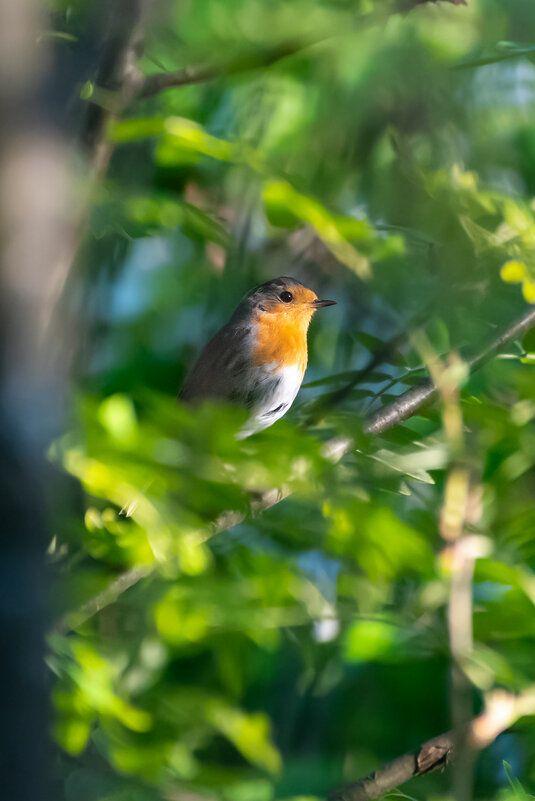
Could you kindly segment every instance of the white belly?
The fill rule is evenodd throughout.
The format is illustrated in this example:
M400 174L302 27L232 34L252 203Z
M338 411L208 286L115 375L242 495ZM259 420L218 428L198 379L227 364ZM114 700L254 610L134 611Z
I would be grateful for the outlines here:
M244 438L271 425L286 413L293 403L302 382L303 374L296 365L281 368L275 365L266 365L261 368L256 368L253 393L255 398L251 407L251 415L238 436Z

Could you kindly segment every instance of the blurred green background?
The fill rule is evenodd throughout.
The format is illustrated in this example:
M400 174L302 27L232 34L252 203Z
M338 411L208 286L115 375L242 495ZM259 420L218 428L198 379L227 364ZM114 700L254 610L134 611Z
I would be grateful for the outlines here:
M533 0L467 0L467 6L427 3L402 15L380 0L171 0L158 6L147 31L141 68L148 75L194 66L215 66L215 78L138 99L107 127L114 149L107 175L96 191L87 235L65 293L64 306L81 334L74 363L72 408L63 433L52 445L49 503L53 537L49 548L55 620L48 642L55 720L57 797L73 801L146 801L202 798L243 801L322 797L336 785L362 776L451 726L451 660L447 616L452 574L438 522L453 454L438 403L377 438L363 435L363 419L428 374L414 330L436 355L473 356L535 299L535 8ZM464 532L485 537L485 555L476 561L473 585L473 646L462 662L475 714L495 686L519 693L535 682L535 336L528 335L463 383L464 457L480 501ZM242 442L233 438L246 416L242 410L212 404L193 410L175 402L184 374L206 340L226 321L246 290L277 275L292 275L339 304L312 321L306 381L289 415L269 429ZM523 717L478 757L473 792L480 800L518 796L504 772L504 759L527 792L535 788L535 723ZM93 3L54 2L54 50L60 72L84 50L93 24ZM451 771L415 779L406 790L417 799L451 797ZM346 385L392 337L396 339L379 364L335 403L318 406L319 399ZM89 58L85 78L76 87L86 106L107 102ZM292 494L265 512L249 515L251 496L282 485ZM337 465L326 459L322 445L334 436L351 437L355 445ZM229 510L246 515L240 525L214 533L211 523ZM282 43L295 52L268 65L264 56ZM95 615L90 602L119 577Z

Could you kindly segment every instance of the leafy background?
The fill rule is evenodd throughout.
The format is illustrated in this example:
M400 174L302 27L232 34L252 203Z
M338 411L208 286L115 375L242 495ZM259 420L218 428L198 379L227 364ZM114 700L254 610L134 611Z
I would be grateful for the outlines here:
M451 546L441 537L445 485L461 463L470 472L471 511L465 515L464 536L479 535L473 583L473 641L461 664L474 714L494 687L521 693L535 682L534 336L529 334L472 376L457 370L461 400L429 407L379 437L363 434L363 420L428 374L430 356L474 355L535 299L535 6L531 0L468 0L466 7L432 3L395 16L390 3L369 0L199 0L161 5L148 31L141 67L146 74L215 64L216 78L138 99L107 130L115 148L107 177L96 191L88 233L63 303L83 335L75 358L70 419L50 450L49 504L53 535L49 550L54 606L48 656L55 716L57 798L98 801L208 798L241 801L320 797L339 783L360 777L451 726L451 639L447 611L452 582ZM292 411L273 427L243 442L234 439L245 412L213 403L194 410L176 403L176 391L201 345L228 317L247 289L280 273L293 275L339 305L318 315L311 327L306 382ZM528 791L535 786L535 728L525 716L477 758L474 796L503 799L526 791L508 780L503 761ZM82 0L53 4L58 71L85 45L94 6ZM413 780L407 791L415 797L448 798L452 776L448 771ZM353 446L336 464L327 457L323 444L335 437L351 438ZM78 90L85 104L107 102L94 73ZM288 497L265 511L250 512L264 491L283 487ZM294 54L267 65L261 54L298 38ZM337 400L330 393L347 385L379 350L384 357ZM448 430L446 409L463 415L462 445ZM224 67L238 59L251 67L232 74Z

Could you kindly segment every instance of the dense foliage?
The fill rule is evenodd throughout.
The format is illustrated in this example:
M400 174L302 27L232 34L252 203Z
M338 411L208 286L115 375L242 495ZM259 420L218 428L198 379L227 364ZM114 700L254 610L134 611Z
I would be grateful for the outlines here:
M54 473L49 503L54 537L49 547L57 621L49 638L60 798L81 801L214 798L241 801L320 797L341 782L356 779L449 727L456 693L468 718L483 709L485 695L500 687L521 694L535 683L535 537L535 336L528 334L471 376L465 365L535 299L535 4L530 0L468 0L467 6L427 3L402 16L380 0L198 0L160 6L148 27L141 67L147 75L213 64L216 77L135 100L107 129L115 148L106 179L96 193L89 230L64 302L84 333L77 356L70 421L49 452ZM246 412L214 403L193 409L175 401L180 382L203 342L226 320L247 289L280 274L295 276L339 305L317 315L310 330L308 375L292 411L271 428L244 441L234 439ZM506 778L504 759L525 788L535 785L535 725L524 716L478 756L475 796L489 799L523 792ZM442 386L442 399L379 436L364 433L363 420L430 373ZM471 589L473 633L456 654L456 618L451 605L456 548L468 541L475 564ZM56 3L55 29L59 59L81 48L91 21L92 3ZM417 798L448 796L451 771L415 779L408 791ZM86 104L106 102L93 74L81 90ZM337 462L324 449L336 437L353 443ZM288 497L264 510L266 491L279 488ZM263 57L282 42L294 51L283 59ZM452 646L462 676L451 678ZM356 375L379 352L374 368Z

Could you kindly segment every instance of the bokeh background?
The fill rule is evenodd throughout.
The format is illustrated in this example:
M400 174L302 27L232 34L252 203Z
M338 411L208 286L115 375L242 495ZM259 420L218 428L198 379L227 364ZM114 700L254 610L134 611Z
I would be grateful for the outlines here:
M45 100L62 125L80 214L70 270L57 307L69 374L54 431L46 444L50 620L46 658L52 702L54 798L70 801L266 801L323 797L343 781L355 780L481 710L492 692L527 693L535 681L535 336L518 339L471 377L464 366L535 300L535 5L532 0L482 0L398 5L378 0L174 0L150 5L136 35L136 79L129 89L101 81L104 58L123 46L132 8L90 2L54 0L43 30L54 92ZM309 334L309 371L293 409L280 423L246 441L235 440L245 411L213 404L190 410L175 398L189 364L250 288L276 275L292 275L339 304L316 315ZM406 785L409 798L522 799L535 787L535 718L521 716L460 770L433 773ZM380 436L364 434L364 420L430 373L443 383L443 398ZM455 607L456 554L468 552L468 590ZM328 459L323 445L336 437L352 440L339 462ZM186 70L170 89L142 80ZM262 496L271 487L289 496L265 510Z

